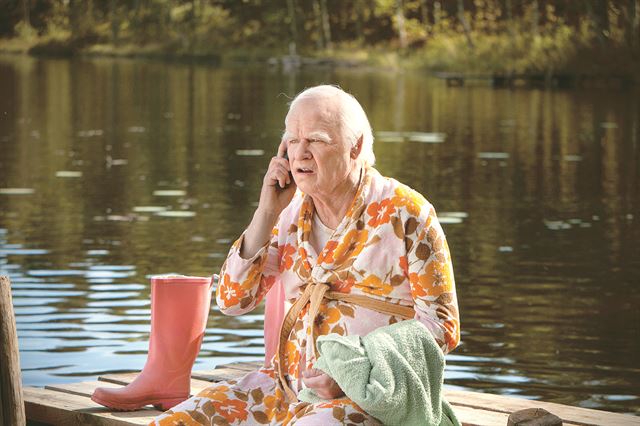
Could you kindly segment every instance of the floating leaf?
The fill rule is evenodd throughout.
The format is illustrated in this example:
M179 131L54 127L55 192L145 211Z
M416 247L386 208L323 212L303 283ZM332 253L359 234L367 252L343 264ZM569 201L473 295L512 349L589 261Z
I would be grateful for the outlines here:
M261 149L244 149L242 150L237 150L236 149L235 154L239 156L260 156L264 155L265 151Z
M29 195L34 193L36 191L32 188L0 188L0 194L7 195Z
M158 206L135 206L133 210L134 212L145 213L153 213L157 212L166 211L168 207Z
M442 217L438 219L441 224L458 224L463 222L464 221L460 218L456 217Z
M442 133L437 133L415 132L410 132L406 134L410 141L414 142L427 143L440 143L445 142L446 134Z
M196 216L196 212L190 211L173 211L169 210L171 211L162 211L155 213L155 215L165 217L185 218L192 217Z
M153 193L154 196L164 196L168 197L175 196L182 196L186 195L186 191L182 190L155 190Z
M83 176L81 171L68 171L62 170L64 171L57 171L56 173L56 177L67 178L75 178Z
M509 154L505 152L479 152L478 154L478 158L485 159L507 159L509 158Z

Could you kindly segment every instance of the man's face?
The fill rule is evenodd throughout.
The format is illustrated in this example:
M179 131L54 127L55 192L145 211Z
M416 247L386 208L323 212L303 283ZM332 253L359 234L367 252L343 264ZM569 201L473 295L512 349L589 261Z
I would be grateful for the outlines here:
M303 99L297 103L289 113L285 121L286 129L283 138L287 145L287 152L290 160L291 170L295 181L300 190L310 195L330 196L336 187L344 181L355 166L355 160L350 156L351 150L351 144L343 138L336 112L337 108L332 100L320 99Z

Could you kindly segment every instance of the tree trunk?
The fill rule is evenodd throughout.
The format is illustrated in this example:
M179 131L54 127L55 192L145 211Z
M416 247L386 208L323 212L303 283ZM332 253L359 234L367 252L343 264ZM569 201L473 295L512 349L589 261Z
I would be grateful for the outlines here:
M364 40L364 35L363 31L364 23L364 7L363 0L357 0L355 3L355 12L357 16L356 19L356 35L357 39L361 44Z
M74 0L68 0L68 15L70 27L71 35L71 39L76 39L79 35L79 26L77 9L79 4Z
M119 42L119 31L120 23L118 17L117 9L116 4L116 0L110 0L109 5L109 9L111 25L111 33L112 45L117 46Z
M464 0L458 0L457 5L458 13L458 17L463 26L464 32L469 46L473 51L474 45L471 36L471 30L468 22L465 16L464 5Z
M322 19L322 24L324 36L325 44L326 48L330 50L332 49L332 43L330 23L329 17L327 9L327 5L326 0L320 0L321 11Z
M430 28L429 9L428 1L426 0L421 0L421 4L422 24L425 29L427 34L430 32Z
M404 13L403 0L396 0L396 18L398 30L398 36L400 48L403 50L407 48L407 37L405 25L405 18Z
M637 48L640 43L640 34L639 30L640 26L640 0L631 0L631 26L630 33L631 43L632 47Z
M314 0L313 3L314 17L315 15L317 34L316 45L319 50L323 50L326 46L325 44L323 28L323 23L320 2L320 0Z
M506 0L505 8L506 10L507 27L509 32L510 37L513 39L515 36L513 17L512 0Z
M291 37L290 42L290 55L297 55L297 38L298 40L297 31L297 25L294 0L287 0L288 13L289 15Z
M539 33L539 18L540 20L539 5L538 0L534 0L532 3L532 34L536 37Z
M30 0L22 0L23 21L27 27L31 27L30 18Z
M433 12L434 18L433 17L434 25L434 26L438 26L440 22L441 18L441 14L442 8L441 4L439 1L435 1L434 4L434 8Z

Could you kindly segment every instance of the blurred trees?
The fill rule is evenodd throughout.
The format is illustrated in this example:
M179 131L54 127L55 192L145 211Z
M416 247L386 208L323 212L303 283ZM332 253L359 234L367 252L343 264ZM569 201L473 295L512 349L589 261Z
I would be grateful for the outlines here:
M9 38L36 33L42 37L55 37L70 40L78 47L94 44L131 45L160 44L168 51L197 52L215 49L260 48L287 52L292 41L301 53L326 52L335 47L345 49L378 47L408 53L426 51L424 60L430 66L444 65L447 61L485 63L487 68L506 67L505 62L514 70L533 66L532 60L518 65L519 54L534 55L537 62L553 61L559 66L563 65L562 57L591 48L620 52L637 60L640 47L640 0L587 0L579 1L553 0L356 0L352 1L330 0L6 0L0 0L0 37Z

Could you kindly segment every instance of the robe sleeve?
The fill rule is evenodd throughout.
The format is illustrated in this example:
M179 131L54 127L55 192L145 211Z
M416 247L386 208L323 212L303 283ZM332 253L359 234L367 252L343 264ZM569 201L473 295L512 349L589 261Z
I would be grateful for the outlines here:
M234 242L224 263L220 275L220 280L216 294L216 302L221 311L227 315L241 315L251 311L257 306L274 283L279 273L278 225L272 231L271 239L251 259L245 259L240 256L240 251L244 238L244 233Z
M430 331L445 354L452 350L458 345L460 338L460 325L453 270L450 253L443 230L436 216L434 208L427 202L422 207L417 217L410 217L405 223L405 228L412 230L411 234L404 237L407 251L407 267L412 297L415 303L415 318L423 324Z

